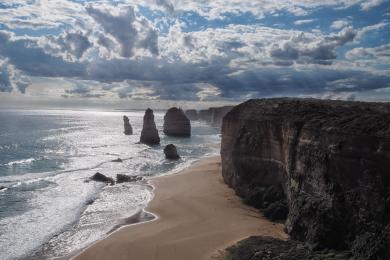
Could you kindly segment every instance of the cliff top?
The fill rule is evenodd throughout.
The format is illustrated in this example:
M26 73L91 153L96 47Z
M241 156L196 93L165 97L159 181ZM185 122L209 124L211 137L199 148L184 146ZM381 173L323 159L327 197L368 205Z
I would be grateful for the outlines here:
M299 122L304 123L304 128L314 128L326 131L335 131L347 134L360 135L366 135L390 138L390 103L357 102L355 101L342 101L311 99L292 98L274 98L270 99L263 99L249 100L235 107L227 114L226 119L240 115L240 120L268 121L273 120L277 120L294 123Z

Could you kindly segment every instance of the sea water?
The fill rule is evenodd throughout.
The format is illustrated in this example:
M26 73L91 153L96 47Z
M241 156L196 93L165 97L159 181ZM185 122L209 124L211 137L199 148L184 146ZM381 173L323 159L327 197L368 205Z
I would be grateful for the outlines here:
M116 174L145 176L146 180L154 176L176 172L200 158L217 154L219 149L209 145L220 141L219 130L200 122L192 122L192 138L176 138L164 136L162 129L164 112L155 112L155 119L161 138L161 146L150 147L139 143L144 111L113 111L55 110L0 109L0 186L6 187L0 191L0 259L61 257L85 247L108 234L111 230L144 208L153 196L153 190L147 181L118 184L111 186L88 180L96 171L115 178ZM169 161L164 158L163 146L170 143L175 144L182 158L178 161ZM128 115L135 135L127 136L123 134L123 115ZM120 157L123 163L111 162Z

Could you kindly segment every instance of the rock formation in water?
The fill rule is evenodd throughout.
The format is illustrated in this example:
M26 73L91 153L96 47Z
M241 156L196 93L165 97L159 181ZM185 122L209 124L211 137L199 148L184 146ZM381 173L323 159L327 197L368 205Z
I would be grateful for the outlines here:
M199 119L199 118L197 110L193 109L189 109L188 111L187 109L185 113L187 117L192 121L200 120Z
M164 117L164 124L163 129L164 133L168 136L181 137L190 137L191 135L191 125L190 121L185 114L182 109L174 107L168 110Z
M149 145L156 145L160 143L160 140L157 128L154 119L153 109L148 108L145 113L143 120L143 128L141 133L140 142Z
M180 159L180 156L178 155L176 146L172 144L167 145L164 149L164 152L166 159L175 160Z
M123 174L117 174L116 179L117 177L117 183L132 182L134 182L143 180L143 177L141 176L131 176Z
M129 118L127 116L123 116L124 126L124 134L127 135L131 135L133 134L133 130L131 124L129 122Z
M111 185L114 185L115 183L113 179L102 174L98 172L94 174L90 179L94 181L107 183Z
M372 103L279 98L275 99L251 100L235 107L223 119L221 151L223 178L248 203L280 217L287 214L286 229L292 239L303 241L312 248L351 249L356 259L386 259L390 254L390 105L385 103Z

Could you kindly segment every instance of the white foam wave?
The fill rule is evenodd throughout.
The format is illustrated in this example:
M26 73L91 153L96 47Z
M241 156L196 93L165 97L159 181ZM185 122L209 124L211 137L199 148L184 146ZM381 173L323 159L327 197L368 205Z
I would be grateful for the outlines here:
M3 165L10 166L11 166L23 164L30 164L35 161L37 160L34 158L27 158L29 159L24 159L20 160L12 161L5 164Z

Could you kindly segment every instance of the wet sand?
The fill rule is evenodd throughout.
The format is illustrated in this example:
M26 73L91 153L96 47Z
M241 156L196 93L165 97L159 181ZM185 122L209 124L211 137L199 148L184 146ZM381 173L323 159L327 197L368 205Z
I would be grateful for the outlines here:
M151 259L168 260L190 260L209 259L219 251L240 240L252 235L272 236L277 238L286 239L287 235L283 232L283 225L273 223L265 219L257 210L243 204L230 188L223 182L221 174L220 156L201 160L177 174L155 178L150 182L155 188L155 196L148 206L146 210L155 214L158 218L150 222L123 227L85 250L74 258L78 260L121 259L147 260Z

